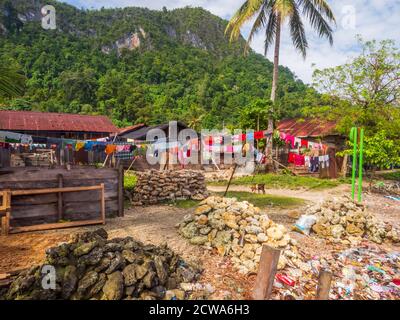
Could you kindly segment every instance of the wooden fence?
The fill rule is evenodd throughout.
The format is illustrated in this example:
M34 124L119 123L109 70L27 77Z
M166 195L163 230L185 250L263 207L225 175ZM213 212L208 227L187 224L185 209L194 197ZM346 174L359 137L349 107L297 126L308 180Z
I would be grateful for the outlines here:
M74 167L69 170L61 168L54 169L44 168L8 168L3 173L0 169L0 190L22 190L79 187L104 185L105 213L107 217L123 216L124 212L123 199L123 172L122 167L116 169L112 168ZM11 205L12 209L10 223L11 227L19 227L47 223L54 223L62 221L73 221L97 219L101 212L101 193L95 190L73 192L20 195L12 195Z

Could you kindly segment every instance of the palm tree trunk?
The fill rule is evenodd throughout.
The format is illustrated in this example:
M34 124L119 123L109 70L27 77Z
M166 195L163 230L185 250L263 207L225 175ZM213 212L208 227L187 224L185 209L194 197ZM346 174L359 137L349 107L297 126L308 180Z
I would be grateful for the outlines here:
M278 84L279 72L279 58L280 48L281 28L281 16L279 12L277 18L276 37L275 42L274 59L273 80L271 92L271 101L275 103L276 97L276 93Z
M273 79L271 91L271 102L275 103L278 84L279 72L279 54L280 50L281 30L281 15L279 12L277 15L277 22L275 40L274 60L273 73ZM267 149L268 154L272 160L273 154L273 141L272 136ZM273 132L274 128L273 118L271 116L268 120L268 132ZM274 104L272 106L271 114L275 113L274 112Z

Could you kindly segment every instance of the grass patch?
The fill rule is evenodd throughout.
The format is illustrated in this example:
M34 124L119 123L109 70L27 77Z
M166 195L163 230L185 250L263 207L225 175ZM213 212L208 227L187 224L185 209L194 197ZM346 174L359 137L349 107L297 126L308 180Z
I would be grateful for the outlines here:
M200 201L193 200L189 199L185 200L181 200L169 201L165 202L165 204L170 205L172 205L178 208L187 209L192 208L197 206Z
M298 189L302 188L313 189L317 189L317 190L333 188L340 185L340 184L347 183L349 179L340 179L336 180L328 179L321 179L313 177L301 176L284 175L272 174L259 174L259 175L234 178L231 183L233 185L242 185L265 184L267 188L277 188ZM227 184L226 180L221 182L212 182L208 184L213 185L219 186Z
M291 197L287 197L264 194L259 194L247 192L243 192L229 191L226 197L234 197L238 199L238 201L247 201L260 208L272 207L289 208L297 206L302 206L306 204L306 201L303 199ZM223 197L224 192L220 192L216 194Z

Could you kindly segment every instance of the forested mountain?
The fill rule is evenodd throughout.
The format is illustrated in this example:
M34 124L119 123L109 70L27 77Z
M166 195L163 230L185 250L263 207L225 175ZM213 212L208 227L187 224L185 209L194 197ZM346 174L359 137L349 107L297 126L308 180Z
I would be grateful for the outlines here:
M79 113L99 113L109 115L119 126L142 122L152 124L174 119L185 121L195 127L220 127L224 125L241 125L240 117L245 109L268 100L272 74L272 64L262 56L251 51L247 57L243 55L244 39L231 45L224 33L227 22L201 8L189 8L155 11L143 8L84 10L56 1L18 0L0 0L0 63L19 68L27 77L25 96L19 98L3 99L0 103L1 108L25 109ZM298 80L289 69L281 67L280 75L278 116L293 116L310 100L315 98L317 93ZM44 30L41 26L41 6L51 4L56 7L57 30Z

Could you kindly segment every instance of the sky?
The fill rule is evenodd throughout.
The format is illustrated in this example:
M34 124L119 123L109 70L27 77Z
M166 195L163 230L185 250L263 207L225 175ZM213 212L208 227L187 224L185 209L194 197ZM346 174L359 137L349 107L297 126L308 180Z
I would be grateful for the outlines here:
M290 36L287 26L283 29L280 59L280 64L288 67L302 80L307 83L311 83L313 70L331 67L346 63L360 52L360 47L357 40L357 35L361 35L364 40L375 40L392 39L400 45L400 0L328 0L336 17L337 23L334 34L334 45L330 46L326 39L320 39L307 23L306 30L309 47L305 61L300 54L295 50L291 42ZM245 0L63 0L63 1L81 8L121 7L131 6L146 7L152 9L160 9L164 6L170 9L187 6L202 7L225 19L229 19ZM254 39L251 46L256 52L264 54L264 39L261 31ZM251 27L251 21L241 29L245 39ZM272 52L268 52L267 58L272 60Z

